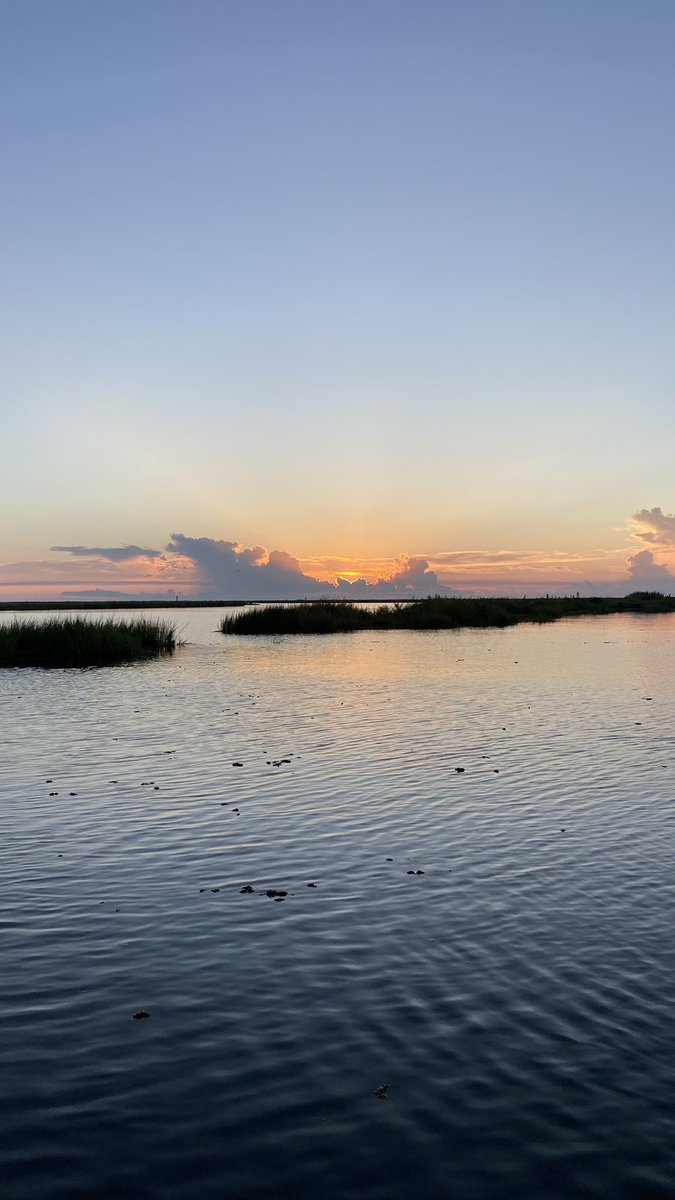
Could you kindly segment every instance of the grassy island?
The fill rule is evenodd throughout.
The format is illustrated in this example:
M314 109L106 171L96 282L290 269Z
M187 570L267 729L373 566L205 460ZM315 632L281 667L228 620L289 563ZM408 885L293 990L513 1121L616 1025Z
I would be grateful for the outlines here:
M469 627L504 627L524 622L548 622L571 616L625 613L660 613L675 612L675 598L655 592L636 592L621 598L590 597L516 598L447 598L438 596L402 604L384 604L372 610L349 602L329 600L288 605L271 605L245 611L224 619L220 627L224 634L251 635L312 634L342 633L363 630L398 629L418 630L455 629Z
M142 659L170 652L175 648L175 629L170 623L143 619L126 621L78 618L53 618L42 621L16 620L0 625L0 667L81 667L111 665Z

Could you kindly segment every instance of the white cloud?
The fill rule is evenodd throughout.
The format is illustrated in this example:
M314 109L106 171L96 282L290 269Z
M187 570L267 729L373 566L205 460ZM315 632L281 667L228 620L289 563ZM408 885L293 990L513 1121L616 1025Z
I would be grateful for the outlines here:
M633 514L631 520L636 529L634 533L634 537L649 544L667 547L675 547L675 515L663 513L660 507L655 507L650 510L643 509Z
M652 552L646 549L636 553L628 558L629 578L630 582L662 582L675 583L675 577L669 571L665 565L657 563Z

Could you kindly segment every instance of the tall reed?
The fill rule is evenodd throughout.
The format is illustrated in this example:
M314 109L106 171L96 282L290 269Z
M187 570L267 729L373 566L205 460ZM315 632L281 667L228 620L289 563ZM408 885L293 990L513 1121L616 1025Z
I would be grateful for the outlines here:
M0 623L0 667L79 667L108 665L141 659L172 652L176 646L175 629L171 623L143 618L132 620L73 618L55 617L39 621L16 619L7 623Z
M578 615L604 615L623 612L652 613L675 611L675 598L658 593L638 592L621 598L592 597L480 598L449 598L438 596L411 602L384 604L376 608L368 608L348 602L329 600L252 608L222 620L221 631L225 634L251 635L324 634L348 632L366 629L409 629L424 630L472 627L504 627L523 622L547 622Z

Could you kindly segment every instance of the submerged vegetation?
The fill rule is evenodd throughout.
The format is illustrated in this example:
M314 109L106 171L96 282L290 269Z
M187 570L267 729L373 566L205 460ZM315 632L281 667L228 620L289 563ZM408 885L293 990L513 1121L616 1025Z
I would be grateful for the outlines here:
M60 618L54 617L43 621L17 620L0 625L0 667L80 667L109 665L142 659L173 651L176 644L174 627L171 623L141 618L129 621L120 621L113 619Z
M373 629L392 629L425 630L473 627L504 627L523 622L547 622L578 615L605 615L617 613L658 613L675 611L675 598L654 592L636 592L621 598L589 597L487 598L448 598L437 596L417 601L381 605L373 610L342 601L327 600L289 605L270 605L245 611L224 619L221 625L222 633L245 635L324 634Z

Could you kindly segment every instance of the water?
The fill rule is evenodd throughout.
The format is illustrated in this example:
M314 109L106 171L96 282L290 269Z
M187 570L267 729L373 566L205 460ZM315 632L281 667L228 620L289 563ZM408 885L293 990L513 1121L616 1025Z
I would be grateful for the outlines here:
M642 1200L675 1195L675 618L614 616L495 631L365 633L325 638L223 639L214 609L179 613L186 645L167 661L88 671L0 671L0 846L2 1194L10 1200L274 1200L415 1199L486 1200Z

